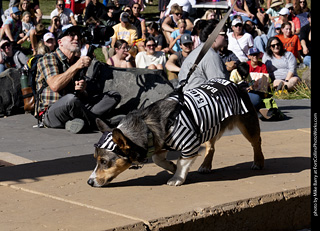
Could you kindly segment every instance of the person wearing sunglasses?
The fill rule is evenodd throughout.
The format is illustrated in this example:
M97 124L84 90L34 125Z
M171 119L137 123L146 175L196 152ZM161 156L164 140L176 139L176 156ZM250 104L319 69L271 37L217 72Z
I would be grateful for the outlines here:
M277 90L281 90L284 88L288 90L293 90L295 86L300 80L296 71L297 63L295 56L292 53L285 50L282 41L277 37L271 37L268 41L266 51L262 59L262 61L266 66L271 79L273 82L273 87Z
M91 62L91 58L87 56L83 56L79 57L81 45L81 27L75 26L69 26L62 29L62 33L58 38L58 47L55 51L45 55L38 60L37 69L36 85L37 91L41 90L39 103L36 109L35 115L40 117L45 127L50 128L64 128L68 131L75 134L81 132L86 127L90 129L96 129L95 120L97 118L106 119L110 112L119 102L121 97L118 92L108 92L104 93L90 92L86 92L86 82L80 75L82 69L88 67Z
M76 26L77 24L77 23L74 17L74 14L71 9L67 8L65 8L65 2L62 0L57 0L56 3L56 9L55 9L51 12L50 16L51 20L54 16L60 16L61 26L65 26L71 23L72 25Z
M170 39L171 33L177 29L178 27L178 21L183 18L183 12L182 7L176 3L172 5L170 9L170 15L166 16L162 23L161 28L165 37L167 44L170 44ZM191 21L187 18L185 18L186 24L186 30L192 31L193 25Z
M158 46L157 45L154 39L149 37L145 40L145 47L146 51L142 51L137 54L135 58L136 66L137 68L141 68L154 69L163 70L165 66L166 60L165 53L161 51L157 51L154 49Z
M243 31L244 28L243 23L240 19L237 18L232 21L232 32L228 34L228 50L231 50L238 58L241 62L245 62L248 61L248 52L250 48L254 46L254 41L252 35Z

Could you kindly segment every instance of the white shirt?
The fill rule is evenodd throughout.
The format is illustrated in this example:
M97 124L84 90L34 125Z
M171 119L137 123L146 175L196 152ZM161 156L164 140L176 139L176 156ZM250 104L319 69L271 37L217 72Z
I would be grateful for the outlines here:
M71 23L70 21L72 16L74 15L71 9L67 8L64 8L64 10L59 16L58 11L58 10L56 7L56 9L52 11L50 16L51 18L51 20L54 16L58 16L60 17L61 25L62 26L63 26L67 25Z
M165 53L161 51L155 51L154 55L147 55L146 51L142 51L137 54L135 60L137 69L138 68L146 68L150 65L153 64L155 65L162 64L164 68L165 66L166 60Z
M233 35L233 32L232 32L228 34L228 50L232 51L238 58L241 62L245 62L248 61L248 57L247 57L249 49L254 46L254 43L252 35L248 33L244 33L244 34L241 38L237 40Z

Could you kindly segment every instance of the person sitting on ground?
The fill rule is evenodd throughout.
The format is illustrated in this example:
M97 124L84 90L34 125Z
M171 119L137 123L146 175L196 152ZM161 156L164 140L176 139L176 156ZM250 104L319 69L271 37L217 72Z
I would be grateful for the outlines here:
M18 43L19 44L23 42L20 42L20 36L23 36L22 29L22 23L20 18L21 14L21 12L18 7L12 7L10 10L10 17L6 19L6 20L3 24L2 28L0 30L0 41L3 39L9 40L9 41Z
M177 21L178 29L172 32L171 35L170 39L169 48L172 52L172 53L176 52L181 51L180 44L180 39L183 34L191 34L191 31L186 30L186 21L183 19L181 19Z
M155 22L151 22L147 27L147 31L149 35L148 37L152 37L155 41L157 44L156 51L162 51L166 53L168 53L170 48L166 47L166 41L162 33L159 32L158 28L158 24Z
M119 23L119 21L120 13L118 16L115 12L115 8L116 8L113 2L111 1L109 1L106 7L106 13L102 18L105 22L104 21L104 25L108 26L112 26L111 27Z
M140 10L141 12L141 7L139 3L134 3L132 6L132 15L133 23L132 23L137 29L137 33L138 39L143 38L141 39L145 40L147 36L146 22L145 19L141 17Z
M54 33L48 32L45 35L44 33L43 40L43 44L49 48L50 52L53 52L56 48L56 39L54 35L52 34ZM38 50L37 53L39 53Z
M9 68L15 68L20 69L27 63L28 59L28 58L25 54L18 50L14 50L11 42L7 40L2 40L0 43L0 73Z
M38 5L33 4L35 3L30 3L30 0L21 0L19 4L19 10L21 11L21 15L22 14L27 11L30 13L31 20L34 25L35 25L41 22L42 17L42 13Z
M254 43L252 35L243 31L243 25L242 21L236 18L232 22L232 32L228 34L228 42L229 42L228 46L228 50L231 50L238 58L241 62L246 62L248 59L247 54L248 56L248 50L255 45L254 44Z
M286 8L289 10L290 14L288 19L294 23L295 27L295 34L298 35L300 34L301 26L300 20L295 14L294 8L292 3L289 3L285 5L285 9Z
M303 59L303 63L307 66L311 67L311 29L311 10L308 14L308 18L309 24L305 25L301 30L300 37L301 41L301 45L303 49L303 54L304 58Z
M260 29L256 28L256 26L252 21L248 20L244 23L244 28L247 33L251 34L254 40L254 47L258 48L260 51L265 52L265 48L267 44L268 39L267 35L263 33Z
M123 12L120 16L120 23L113 26L114 31L114 35L110 38L112 38L112 41L111 46L114 47L115 42L120 39L121 39L125 40L131 47L133 45L134 41L138 39L137 34L137 28L129 22L129 15L127 12Z
M232 51L228 50L228 41L226 40L223 41L223 45L221 48L218 52L221 59L225 65L228 72L230 73L232 70L237 68L237 66L240 62L240 60L238 58Z
M86 6L84 18L85 23L90 17L92 17L96 20L101 19L106 14L107 10L105 6L98 0L91 0L87 6Z
M22 15L22 30L25 35L29 32L34 25L32 21L31 22L31 17L30 17L31 15L29 11L25 11Z
M170 44L170 40L171 34L174 30L176 30L178 26L177 24L178 20L182 19L182 13L183 15L182 7L181 7L177 4L173 4L170 9L170 15L166 16L161 25L161 27L163 34L165 37L168 44ZM193 26L192 22L188 19L185 19L186 21L187 26L186 27L187 30L192 31Z
M260 50L256 48L250 48L249 51L249 61L247 62L249 66L249 71L251 79L254 81L252 88L254 90L258 92L264 93L268 93L270 80L266 65L259 60L260 52Z
M250 20L253 21L256 25L258 22L258 21L254 14L250 12L248 7L247 4L246 0L228 0L228 6L232 6L236 1L236 4L235 4L232 12L230 16L230 19L233 20L235 16L241 16L243 22L244 21Z
M129 48L128 44L125 40L119 39L121 40L117 40L114 46L115 51L115 55L109 58L106 63L113 66L123 68L132 68L134 65L134 60L129 52L128 52L130 48Z
M281 0L272 0L270 6L266 12L266 13L269 17L269 19L271 23L275 23L279 18L280 14L279 13L282 7L283 3L283 1Z
M193 43L193 48L191 49L194 49L200 45L201 44L200 37L199 38L200 31L202 28L204 24L204 20L202 19L196 19L194 22L194 26L192 32L191 31L191 36Z
M161 51L155 51L157 44L156 44L154 39L152 38L147 38L145 41L145 45L146 51L142 51L137 54L135 58L136 66L137 68L141 68L154 69L163 70L165 66L166 60L165 53Z
M285 50L282 41L277 37L271 37L268 41L266 51L261 61L266 64L268 72L270 76L271 80L273 80L273 87L280 91L283 87L289 90L293 90L295 85L300 81L300 79L297 74L296 69L297 64L295 56L292 53Z
M185 90L191 89L199 86L206 81L215 78L219 78L228 79L229 75L224 64L221 59L217 51L223 46L226 36L225 29L222 29L219 34L215 41L211 47L204 56L199 64L188 80L188 84L182 89ZM196 59L209 36L215 28L218 23L218 20L206 20L206 24L200 33L200 39L202 43L195 49L189 54L182 64L180 71L178 75L179 82L185 80L191 68L194 64Z
M34 114L40 117L45 127L52 128L64 128L72 133L79 133L85 126L95 130L96 127L95 122L96 118L105 119L119 102L121 98L118 92L97 93L94 96L87 93L85 80L80 79L80 70L89 66L91 62L91 58L87 56L77 57L80 53L81 41L80 27L76 26L72 26L64 30L58 39L59 47L53 52L45 55L38 60L37 65L37 69L36 84L37 90L44 89L39 97L39 106Z
M289 20L290 11L286 8L282 8L279 13L280 14L280 18L277 20L275 24L279 24L283 25L283 23L287 23L287 22L291 24L292 35L296 33L296 29L294 24L293 22Z
M169 5L168 3L167 8L166 15L169 15L171 10L171 6L176 4L180 4L178 5L181 6L182 12L182 18L187 19L189 17L192 7L196 4L196 0L170 0Z
M62 0L56 0L56 9L55 9L51 12L50 16L51 20L54 16L59 16L60 18L61 26L65 26L71 23L73 25L77 25L77 23L74 17L74 14L71 9L65 7L65 2Z
M212 9L208 9L210 10L207 10L203 16L202 15L201 19L204 20L219 19L217 17L216 10Z
M188 34L183 34L180 39L180 43L181 51L179 51L171 55L170 56L165 66L168 71L168 80L175 79L179 76L176 75L179 73L183 62L193 49L192 50L193 43L190 35Z
M50 26L49 25L48 29L57 39L59 36L62 32L62 30L60 18L59 16L55 16L51 19Z
M303 61L301 57L300 52L302 49L299 37L297 35L293 35L292 32L291 27L291 23L287 22L285 23L283 23L281 27L281 34L275 36L278 37L280 39L283 44L285 49L288 51L292 52L297 59L298 59L301 64Z

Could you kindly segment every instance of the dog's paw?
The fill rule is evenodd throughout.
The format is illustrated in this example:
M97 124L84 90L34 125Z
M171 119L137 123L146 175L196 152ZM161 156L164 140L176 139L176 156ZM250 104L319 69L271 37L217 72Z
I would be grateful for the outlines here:
M183 184L184 183L184 179L183 179L180 177L174 177L176 176L172 177L172 178L168 180L167 185L172 186L179 186Z
M211 167L201 166L203 165L201 165L198 170L199 173L206 174L211 173Z
M253 162L252 166L251 167L252 170L259 170L263 169L263 164L257 162Z

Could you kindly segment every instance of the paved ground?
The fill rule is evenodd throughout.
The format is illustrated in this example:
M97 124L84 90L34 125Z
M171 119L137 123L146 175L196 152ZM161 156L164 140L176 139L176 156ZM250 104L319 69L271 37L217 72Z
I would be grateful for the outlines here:
M95 165L92 155L93 145L100 137L100 133L74 135L62 130L31 128L36 121L29 115L19 115L0 119L0 159L13 163L27 163L34 160L38 162L8 167L0 168L0 221L2 230L105 230L121 227L131 230L141 230L147 226L151 229L192 220L211 212L220 205L222 209L238 209L242 206L254 207L270 201L285 200L293 196L303 197L310 194L310 100L293 100L289 101L279 100L278 104L287 117L286 121L276 122L261 122L263 151L266 159L264 171L250 171L252 159L252 147L237 131L228 133L217 144L212 174L202 175L196 172L203 158L204 148L201 149L201 155L193 166L184 185L180 187L171 187L164 185L171 175L152 163L145 164L140 170L128 170L115 179L110 187L99 189L90 187L85 183ZM303 207L300 202L299 208L293 208L295 219L299 220L297 211ZM177 153L172 153L169 159L177 159ZM272 217L270 224L264 224L266 229L275 222Z

